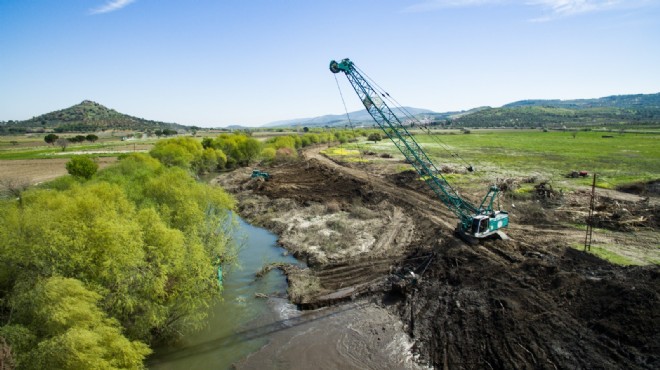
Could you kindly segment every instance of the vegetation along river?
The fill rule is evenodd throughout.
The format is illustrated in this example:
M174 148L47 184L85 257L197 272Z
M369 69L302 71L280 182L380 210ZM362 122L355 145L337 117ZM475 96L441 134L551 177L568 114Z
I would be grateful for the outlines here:
M277 245L275 235L263 229L252 226L239 218L239 224L236 230L235 237L241 247L238 255L239 265L225 269L223 276L223 301L212 306L208 324L202 331L186 335L180 343L170 347L156 349L156 353L149 362L149 368L165 370L216 369L229 369L232 364L265 345L269 335L285 327L288 320L298 315L296 307L288 302L286 295L286 277L278 270L274 270L259 278L255 278L255 273L268 263L272 262L299 263L296 259L285 254L285 250ZM263 294L268 298L257 298Z

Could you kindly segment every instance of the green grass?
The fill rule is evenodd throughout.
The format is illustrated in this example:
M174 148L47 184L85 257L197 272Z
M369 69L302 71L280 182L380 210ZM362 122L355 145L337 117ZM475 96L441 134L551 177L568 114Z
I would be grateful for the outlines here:
M641 264L626 257L613 252L605 248L601 247L591 246L589 251L586 252L596 256L611 263L623 266L639 265ZM574 245L573 248L580 250L584 250L584 245Z
M565 175L572 171L588 171L590 175L594 172L598 174L597 187L614 189L617 185L660 178L660 134L610 133L579 131L574 138L571 132L543 132L539 130L472 130L472 134L458 134L441 130L435 135L419 134L414 137L439 168L443 164L459 167L465 166L466 162L475 166L477 170L476 176L486 176L492 179L538 174L553 181L561 181L571 185L591 185L592 178L566 179ZM398 157L403 157L391 141L384 140L375 144L367 142L347 145L342 147L392 154ZM602 138L603 134L610 135L614 138ZM455 152L459 157L451 156Z
M76 155L72 152L104 150L133 150L134 144L140 146L152 144L156 140L150 141L106 141L95 143L71 144L63 151L59 146L44 145L40 143L31 143L31 145L17 146L0 146L0 160L36 159L55 158L69 158ZM101 157L115 157L123 153L118 152L116 153L93 153L94 156Z

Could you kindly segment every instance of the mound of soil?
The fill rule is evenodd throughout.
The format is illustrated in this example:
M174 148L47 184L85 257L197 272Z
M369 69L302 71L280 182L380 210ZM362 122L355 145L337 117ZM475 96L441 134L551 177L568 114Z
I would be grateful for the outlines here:
M657 179L646 182L636 183L619 186L617 190L628 193L635 194L642 196L660 196L660 179Z
M602 368L606 369L633 368L658 368L660 364L660 330L658 267L643 267L625 268L613 266L593 256L571 249L551 248L547 250L501 242L475 249L448 240L436 249L437 254L420 283L397 305L401 317L406 319L411 335L417 340L418 352L436 368L469 369L500 368Z

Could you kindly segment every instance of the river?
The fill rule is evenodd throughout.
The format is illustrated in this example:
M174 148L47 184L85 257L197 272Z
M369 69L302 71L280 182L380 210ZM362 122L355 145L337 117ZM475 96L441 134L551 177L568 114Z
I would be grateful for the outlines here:
M313 311L299 312L286 298L287 281L279 270L274 270L259 279L254 276L266 263L277 262L301 264L276 243L277 237L266 230L252 226L240 219L235 236L243 242L238 256L240 267L229 268L224 275L223 300L211 308L211 315L204 330L186 335L181 342L174 346L157 349L148 364L150 369L165 370L231 369L235 367L242 370L285 369L295 370L318 369L418 369L411 351L412 344L399 319L377 304L364 300ZM258 293L267 298L257 298Z
M241 246L238 256L239 265L225 269L223 284L223 301L217 303L212 307L206 328L199 332L185 336L176 346L158 349L150 361L150 368L162 370L221 369L230 369L232 364L262 347L268 341L267 337L282 326L286 326L286 320L293 318L299 314L295 306L289 303L286 297L286 279L279 270L274 270L259 279L255 278L255 273L268 263L277 262L301 264L294 258L285 254L285 250L276 244L277 236L265 230L251 225L239 218L239 223L234 236ZM267 295L269 298L256 298L257 293Z

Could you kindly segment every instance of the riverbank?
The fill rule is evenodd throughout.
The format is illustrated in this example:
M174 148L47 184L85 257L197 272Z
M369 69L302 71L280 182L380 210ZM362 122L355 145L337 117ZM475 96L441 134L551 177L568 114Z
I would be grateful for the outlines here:
M583 212L582 204L588 204L587 194L578 190L563 195L562 208L552 204L546 206L535 200L516 200L516 208L510 205L512 224L507 231L511 241L487 241L478 246L469 247L452 236L456 218L418 181L416 175L397 171L401 163L386 163L374 168L353 163L338 163L319 154L318 148L304 150L301 160L269 168L270 181L251 179L249 169L242 169L219 177L214 181L236 196L240 213L249 220L276 233L281 244L298 258L309 263L304 275L289 274L289 280L310 288L302 293L288 295L299 307L315 308L368 297L398 317L404 333L413 333L420 362L436 367L477 368L587 368L599 363L605 368L651 369L660 365L657 306L660 302L659 269L657 265L625 267L616 265L571 247L584 238L584 231L571 227ZM612 229L594 234L601 244L608 239L622 250L645 249L648 256L657 253L657 203L627 200L617 194L602 194L597 206L605 217L614 220L615 211L623 207L644 224L633 233ZM417 278L405 280L413 271Z

